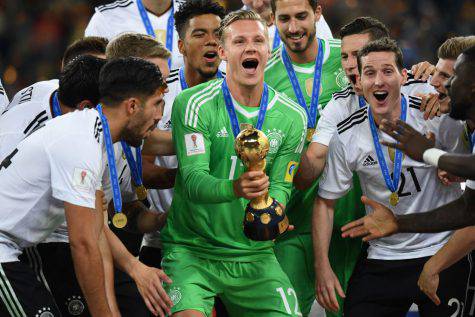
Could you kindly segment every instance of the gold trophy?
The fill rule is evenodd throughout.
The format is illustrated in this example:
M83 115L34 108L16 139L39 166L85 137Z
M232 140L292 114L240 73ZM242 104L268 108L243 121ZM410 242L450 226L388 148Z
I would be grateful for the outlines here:
M289 221L280 204L266 193L265 195L252 199L246 207L244 221L244 232L247 237L252 240L263 241L272 240L287 230L289 225ZM236 138L234 145L237 155L245 165L249 171L265 171L266 162L265 158L269 150L269 141L265 134L261 131L254 128L250 125L245 125Z

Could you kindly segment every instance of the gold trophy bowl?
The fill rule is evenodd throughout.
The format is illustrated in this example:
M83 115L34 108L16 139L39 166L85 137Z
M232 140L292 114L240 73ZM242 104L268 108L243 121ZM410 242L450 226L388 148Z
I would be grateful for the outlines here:
M251 200L247 205L243 222L245 235L251 240L262 241L273 240L288 229L289 221L280 204L266 193L266 194ZM261 131L248 125L237 135L234 145L237 155L245 165L248 171L265 171L266 162L265 158L269 150L269 141L265 134Z

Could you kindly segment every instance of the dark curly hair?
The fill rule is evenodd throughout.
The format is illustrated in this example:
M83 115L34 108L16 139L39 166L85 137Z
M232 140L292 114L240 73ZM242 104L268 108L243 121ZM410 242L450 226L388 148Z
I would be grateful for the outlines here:
M179 35L180 39L184 39L189 20L197 16L208 14L218 15L222 20L226 14L225 9L218 3L212 0L190 0L184 2L174 14L175 23L175 27Z

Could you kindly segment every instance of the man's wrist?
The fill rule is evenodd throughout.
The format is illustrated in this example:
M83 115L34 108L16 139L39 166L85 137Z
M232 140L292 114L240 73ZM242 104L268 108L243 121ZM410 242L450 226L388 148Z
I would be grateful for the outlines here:
M438 167L438 163L440 158L442 155L446 154L446 152L442 150L435 148L432 148L425 150L423 154L423 161L428 164L433 166Z

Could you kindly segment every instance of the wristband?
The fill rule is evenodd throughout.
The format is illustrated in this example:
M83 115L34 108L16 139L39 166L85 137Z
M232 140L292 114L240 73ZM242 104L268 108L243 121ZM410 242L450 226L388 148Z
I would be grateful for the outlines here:
M426 150L425 150L423 154L423 161L428 164L433 166L438 167L438 162L441 156L445 154L446 154L446 152L436 148L431 148Z

